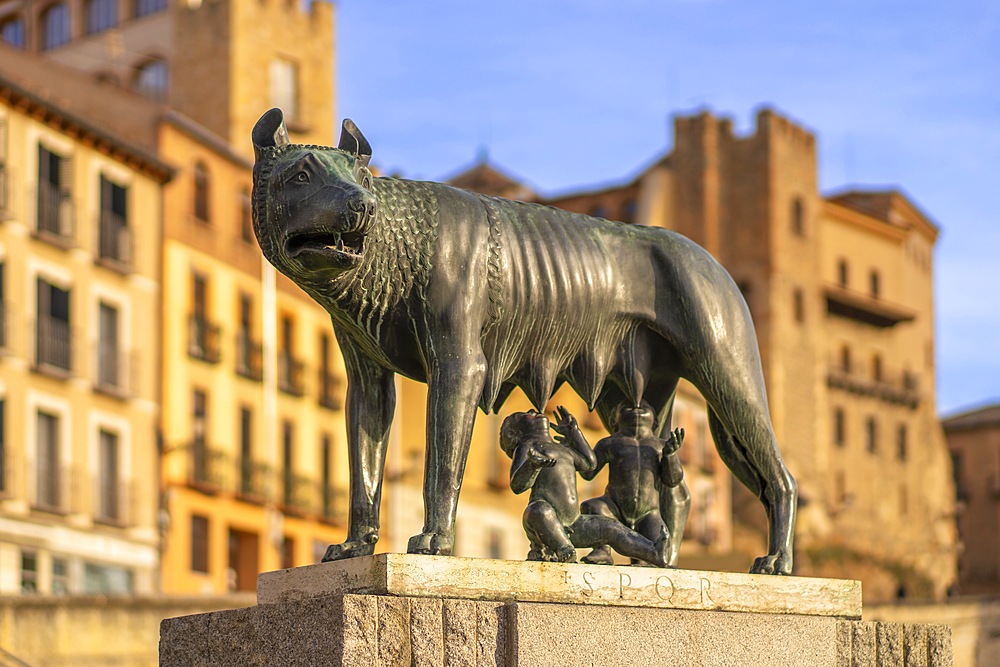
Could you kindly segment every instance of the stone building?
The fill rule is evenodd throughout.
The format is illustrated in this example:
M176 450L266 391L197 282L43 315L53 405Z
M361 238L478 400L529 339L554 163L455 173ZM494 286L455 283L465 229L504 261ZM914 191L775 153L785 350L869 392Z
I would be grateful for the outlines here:
M284 108L292 140L304 143L327 143L333 135L333 5L321 0L307 3L267 0L250 2L186 0L0 0L0 40L21 48L42 53L49 58L142 93L191 118L229 144L238 154L251 158L250 131L262 111L273 106Z
M0 421L0 594L37 593L151 593L159 588L158 496L156 487L160 317L159 306L162 187L175 172L155 155L157 106L134 94L92 81L0 44ZM109 114L109 106L128 116L120 121ZM78 95L92 104L71 104Z
M863 579L866 599L883 600L897 596L942 597L955 578L956 552L953 490L947 453L935 409L934 329L932 255L938 230L925 214L899 190L847 190L827 197L818 192L816 142L813 133L769 109L763 109L749 135L737 136L730 120L706 112L674 119L674 145L667 154L625 185L559 197L546 203L585 213L677 230L705 247L729 270L748 302L756 326L773 423L786 462L800 485L796 572ZM738 483L734 487L734 510L741 526L765 526L761 507ZM763 549L759 542L737 540L737 547Z
M1000 594L1000 404L994 404L953 415L942 422L951 455L958 505L958 527L961 546L958 567L959 592L966 595L987 594L995 596Z

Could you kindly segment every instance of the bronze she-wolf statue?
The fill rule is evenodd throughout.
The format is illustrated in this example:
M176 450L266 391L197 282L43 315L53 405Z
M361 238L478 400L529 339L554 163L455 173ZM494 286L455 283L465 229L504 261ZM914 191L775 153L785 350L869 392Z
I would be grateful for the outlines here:
M348 381L346 413L350 464L350 519L346 543L330 546L324 561L372 554L379 534L379 503L389 431L394 409L394 375L428 383L423 531L409 540L409 553L448 555L453 547L456 509L477 408L497 411L517 385L540 410L565 381L609 424L619 403L648 401L658 414L658 435L670 434L670 413L680 377L696 385L709 405L710 429L721 457L738 479L760 498L769 519L769 552L754 562L751 572L790 574L797 488L781 457L771 425L754 329L746 304L728 273L701 247L673 231L606 221L549 207L480 195L442 184L373 177L368 168L371 146L352 121L345 119L339 148L290 144L280 109L265 112L254 128L253 218L256 235L265 257L328 311L344 357ZM669 489L661 503L667 528L679 544L690 501L684 485ZM676 544L669 559L676 563Z

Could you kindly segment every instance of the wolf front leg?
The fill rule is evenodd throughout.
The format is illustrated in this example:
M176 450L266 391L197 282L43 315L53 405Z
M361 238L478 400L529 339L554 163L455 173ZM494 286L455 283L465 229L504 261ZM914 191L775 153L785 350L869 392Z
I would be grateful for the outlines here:
M348 382L346 407L350 484L350 511L347 540L341 544L330 545L323 558L324 562L372 554L379 535L379 511L385 456L395 403L394 373L378 365L359 352L352 342L338 331L338 338L344 358Z
M481 352L444 356L435 365L428 380L427 428L426 458L424 486L425 523L423 532L411 538L408 543L408 553L439 555L451 555L454 544L456 511L478 403L486 375L486 362Z

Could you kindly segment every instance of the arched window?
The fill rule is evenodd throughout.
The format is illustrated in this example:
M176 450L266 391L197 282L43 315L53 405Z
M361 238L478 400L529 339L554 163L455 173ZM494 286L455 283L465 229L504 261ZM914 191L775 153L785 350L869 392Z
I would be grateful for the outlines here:
M24 48L25 42L24 20L19 15L8 15L0 19L0 40L9 45L20 48Z
M193 201L194 215L197 220L204 222L210 222L209 205L209 200L210 182L208 169L203 162L197 162L194 168L194 197Z
M792 199L790 215L791 215L791 230L797 235L802 236L805 234L804 207L801 197L796 197Z
M64 3L58 3L48 6L41 14L40 22L41 32L41 50L53 49L68 43L70 39L70 16L68 6Z
M870 273L870 292L872 297L878 298L880 295L880 278L879 274L877 270L872 270Z
M164 60L154 59L146 62L137 69L134 86L141 93L155 100L162 101L166 99L169 81L167 64Z
M167 0L135 0L133 8L133 14L135 18L139 18L145 16L165 10L167 5Z
M98 33L118 25L118 0L87 0L85 4L85 32L88 34Z
M846 288L848 284L848 265L846 260L842 259L838 261L837 268L837 272L838 284L842 287Z

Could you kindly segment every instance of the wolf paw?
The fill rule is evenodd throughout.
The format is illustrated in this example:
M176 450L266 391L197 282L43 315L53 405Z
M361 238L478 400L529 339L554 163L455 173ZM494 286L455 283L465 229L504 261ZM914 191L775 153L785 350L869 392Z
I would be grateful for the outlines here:
M776 554L771 554L757 558L750 570L750 574L763 574L790 575L792 572L792 558L783 552Z
M442 534L431 532L425 532L409 538L407 552L411 554L432 555L451 555L453 544L453 537Z
M378 533L370 533L361 540L348 540L341 544L330 544L325 553L321 562L328 562L363 556L373 555L374 551L374 546L378 539Z

